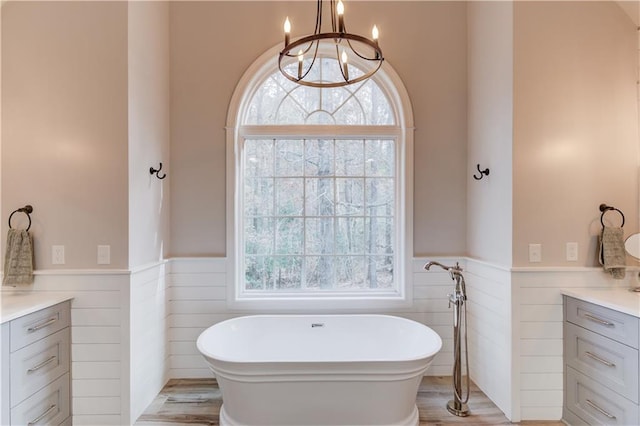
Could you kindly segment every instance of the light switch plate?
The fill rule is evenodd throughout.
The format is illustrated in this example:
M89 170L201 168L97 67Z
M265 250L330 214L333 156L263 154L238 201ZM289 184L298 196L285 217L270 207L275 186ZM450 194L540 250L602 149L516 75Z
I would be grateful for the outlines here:
M542 260L542 249L541 244L529 244L529 262L541 262Z
M53 245L52 248L52 261L51 259L52 264L57 265L65 264L65 249L64 245Z
M578 243L576 242L567 242L566 245L566 260L569 261L578 261Z
M107 265L110 264L110 245L98 245L97 248L97 264L103 265Z

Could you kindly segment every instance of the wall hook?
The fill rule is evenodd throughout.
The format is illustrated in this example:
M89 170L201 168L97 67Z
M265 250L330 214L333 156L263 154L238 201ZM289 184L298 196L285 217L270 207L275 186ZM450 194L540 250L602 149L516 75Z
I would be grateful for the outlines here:
M477 169L480 174L478 177L476 174L473 175L474 179L479 180L481 180L485 175L488 176L490 172L489 168L487 168L483 170L480 169L480 165L478 163L477 165Z
M163 179L166 177L166 173L163 173L163 175L161 177L159 173L162 169L162 164L160 161L159 166L159 167L160 168L156 169L152 167L150 169L150 174L155 174L158 179Z

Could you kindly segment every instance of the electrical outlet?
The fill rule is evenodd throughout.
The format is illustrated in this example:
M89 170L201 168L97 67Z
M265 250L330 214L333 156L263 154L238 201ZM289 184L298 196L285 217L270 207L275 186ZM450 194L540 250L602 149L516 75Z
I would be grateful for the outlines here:
M567 242L566 245L566 260L569 261L577 261L578 259L578 243L576 242Z
M98 245L97 248L97 264L103 265L107 265L110 264L110 245Z
M53 245L52 248L52 264L57 265L65 264L65 249L64 245Z
M541 244L529 244L529 262L541 262L542 260L542 249Z

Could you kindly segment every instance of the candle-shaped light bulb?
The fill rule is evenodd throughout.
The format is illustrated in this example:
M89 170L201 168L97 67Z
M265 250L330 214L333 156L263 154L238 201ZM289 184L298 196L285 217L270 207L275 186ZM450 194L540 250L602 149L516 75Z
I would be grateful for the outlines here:
M299 50L298 55L298 80L301 80L302 78L303 64L304 59L302 50Z
M344 32L344 5L342 1L343 0L339 0L337 4L336 9L338 16L339 31L340 33Z
M287 17L284 23L285 42L285 46L287 46L289 44L291 28L291 24L288 17Z
M372 38L374 43L377 48L378 46L378 41L379 33L378 29L376 25L374 25L372 29ZM378 50L375 50L375 58L378 59L379 59L379 55Z
M348 68L348 59L347 54L345 50L343 50L341 56L342 65L343 69L343 73L344 75L345 81L348 81L349 79Z

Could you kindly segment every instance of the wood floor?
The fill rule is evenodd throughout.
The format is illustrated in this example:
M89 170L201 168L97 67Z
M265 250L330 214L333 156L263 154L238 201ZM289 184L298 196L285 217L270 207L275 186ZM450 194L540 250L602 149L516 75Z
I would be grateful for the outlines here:
M141 426L180 426L219 425L218 415L222 401L221 394L214 379L181 379L170 381L134 425ZM488 425L511 424L503 414L476 386L472 384L469 403L471 413L470 417L459 417L449 414L445 407L446 402L452 398L451 377L426 377L421 384L417 399L417 404L420 415L420 425L464 424L473 425ZM561 426L562 422L528 422L522 424L530 425Z

